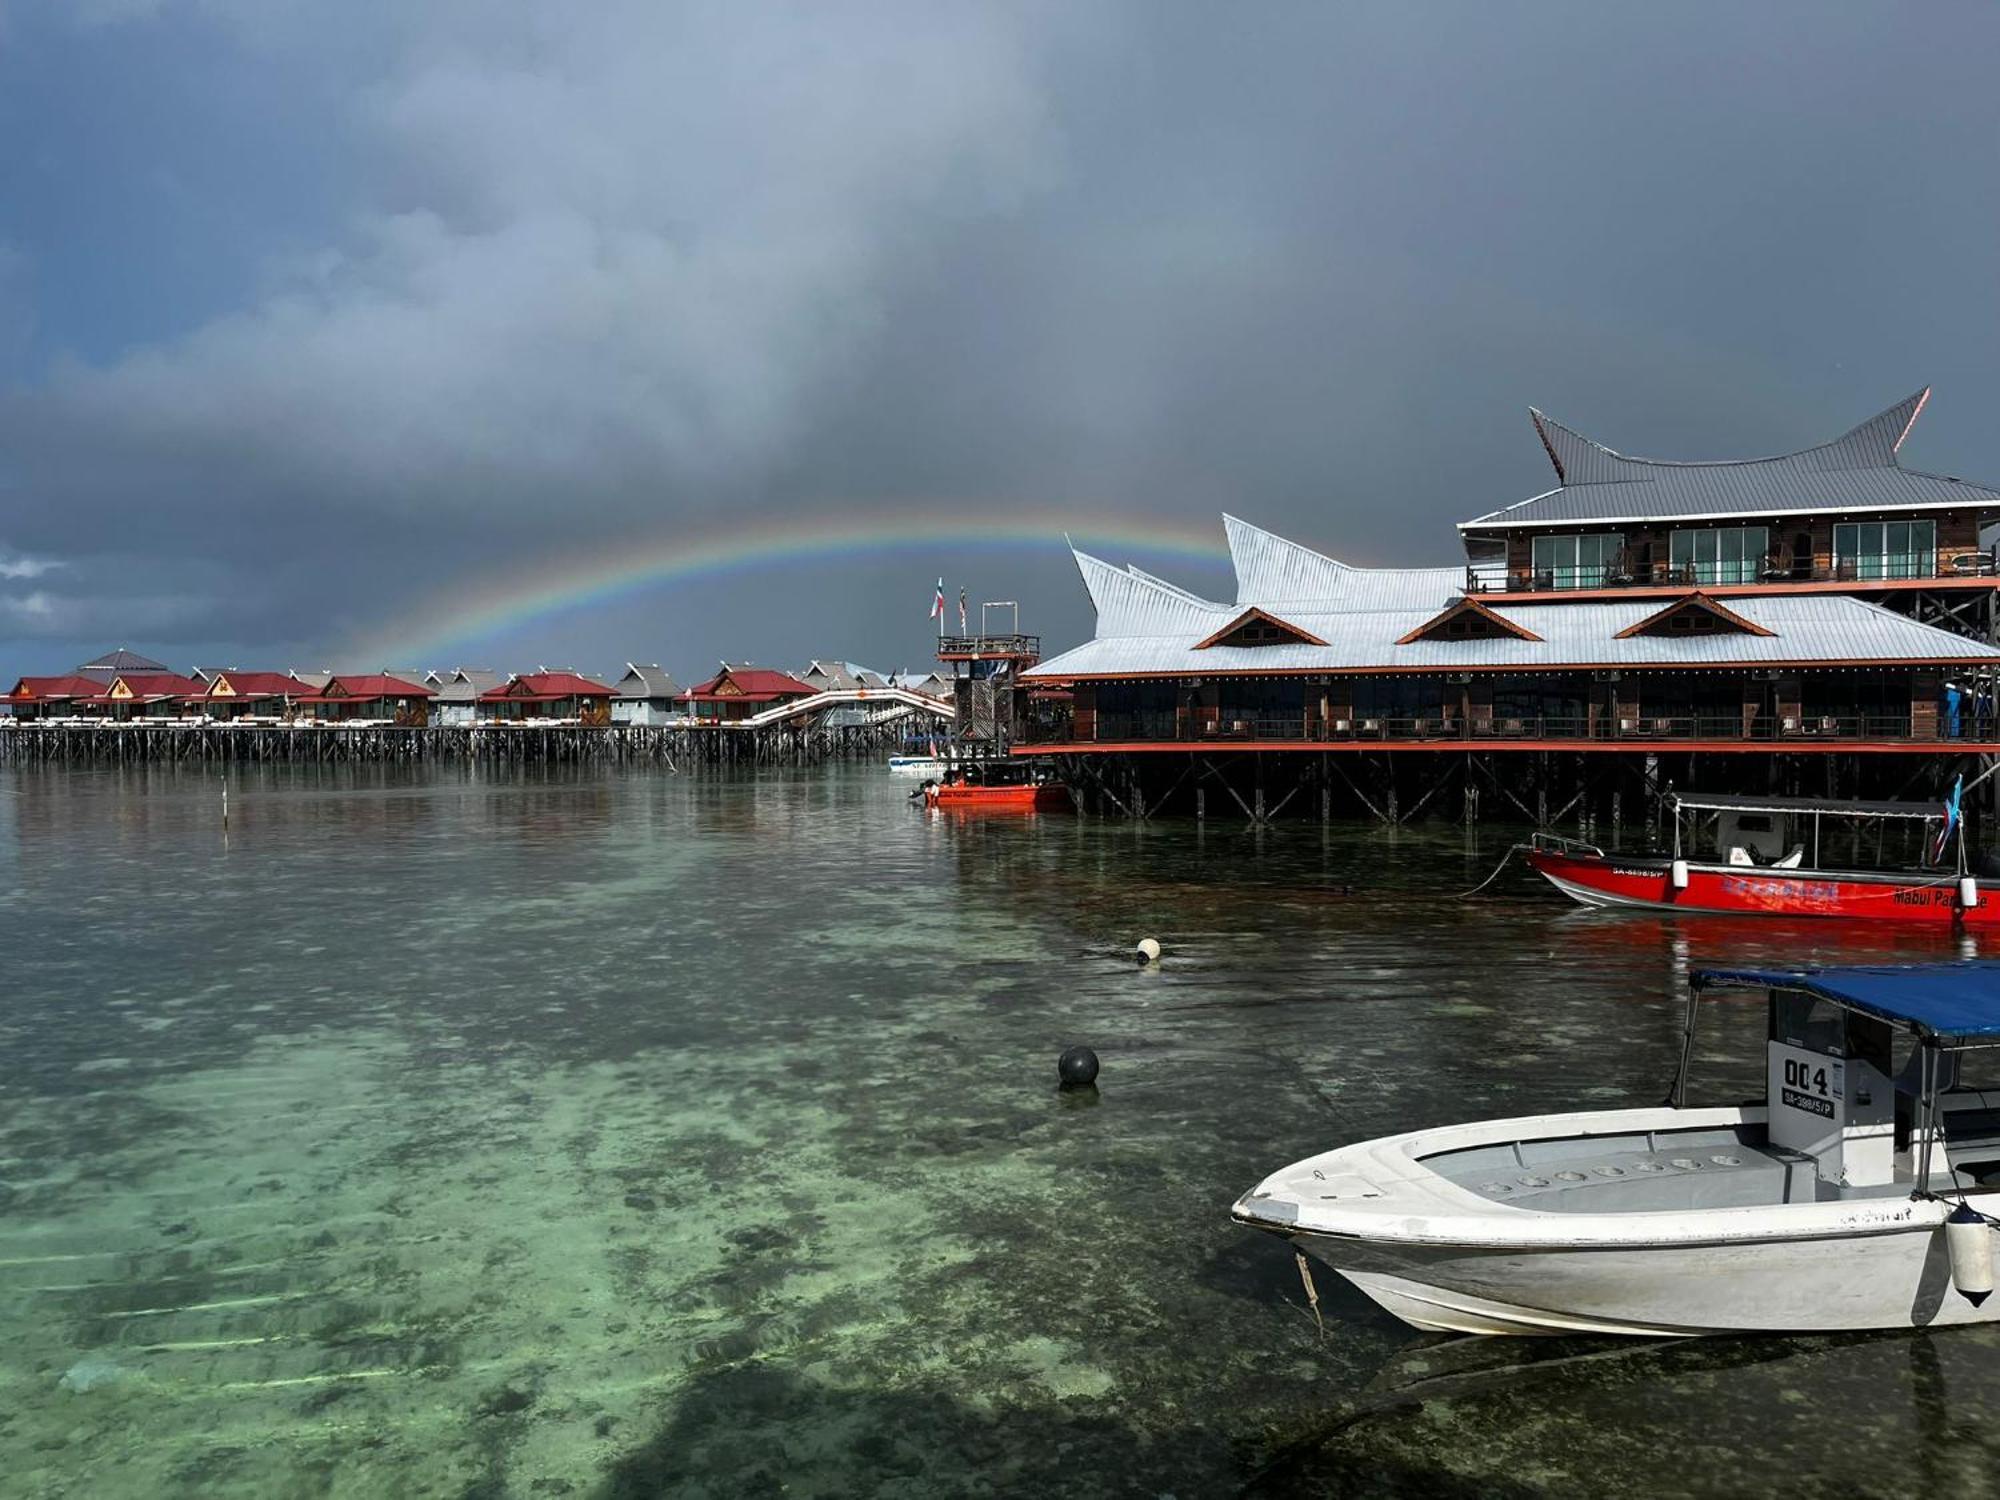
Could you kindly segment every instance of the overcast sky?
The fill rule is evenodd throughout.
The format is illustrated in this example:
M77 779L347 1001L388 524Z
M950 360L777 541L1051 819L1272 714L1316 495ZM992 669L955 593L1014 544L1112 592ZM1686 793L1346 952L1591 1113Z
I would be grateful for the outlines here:
M931 585L1020 600L1053 649L1088 630L1088 612L1059 536L1011 548L922 542L927 519L968 512L1212 525L1223 508L1356 562L1454 561L1452 523L1549 487L1528 404L1628 452L1687 459L1752 455L1824 440L1927 382L1937 393L1902 454L1913 465L2000 482L1998 9L1981 4L1162 4L525 3L497 0L0 0L0 675L59 668L121 642L179 665L666 665L687 676L722 656L786 665L835 654L886 667L923 663ZM673 550L746 523L904 512L918 545L886 556L776 564L521 621L486 639L383 641L437 598L511 597L590 558ZM1222 570L1133 552L1141 564L1220 592Z

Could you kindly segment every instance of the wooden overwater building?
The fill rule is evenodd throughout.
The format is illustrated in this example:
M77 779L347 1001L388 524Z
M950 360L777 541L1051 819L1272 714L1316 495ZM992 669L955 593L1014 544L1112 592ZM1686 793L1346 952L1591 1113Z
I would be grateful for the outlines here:
M2000 517L2000 491L1900 466L1897 451L1929 394L1922 391L1828 444L1775 458L1701 464L1630 458L1533 413L1556 476L1554 489L1461 524L1466 561L1439 568L1357 568L1232 517L1223 518L1237 586L1233 601L1210 600L1135 569L1075 554L1097 616L1093 639L1023 672L1026 684L1069 693L1066 713L1029 715L1017 753L1054 755L1085 797L1108 811L1239 810L1260 821L1301 805L1403 821L1425 808L1475 818L1481 808L1543 822L1573 810L1594 818L1638 818L1670 787L1855 796L1930 795L2000 751L1995 709L1997 576L1981 534Z

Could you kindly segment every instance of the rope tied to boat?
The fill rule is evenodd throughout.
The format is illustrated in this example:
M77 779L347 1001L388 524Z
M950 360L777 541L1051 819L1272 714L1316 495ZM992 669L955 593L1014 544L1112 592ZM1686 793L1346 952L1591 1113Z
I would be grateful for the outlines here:
M1516 853L1532 852L1533 845L1517 843L1509 846L1499 863L1488 877L1478 885L1446 899L1465 900L1477 895L1495 882L1504 871Z

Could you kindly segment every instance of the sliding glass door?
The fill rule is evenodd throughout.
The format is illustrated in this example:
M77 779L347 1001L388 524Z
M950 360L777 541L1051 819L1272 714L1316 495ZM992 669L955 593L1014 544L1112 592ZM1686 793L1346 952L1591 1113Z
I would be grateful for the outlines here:
M1914 520L1837 524L1834 529L1835 566L1839 576L1863 579L1896 579L1932 577L1936 571L1935 520Z

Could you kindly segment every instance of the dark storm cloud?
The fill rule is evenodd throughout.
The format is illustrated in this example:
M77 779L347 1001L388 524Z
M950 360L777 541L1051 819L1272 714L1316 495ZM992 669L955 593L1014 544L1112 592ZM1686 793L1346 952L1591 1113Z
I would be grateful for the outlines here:
M2000 29L1986 9L1793 6L686 6L99 0L81 10L10 14L0 54L0 126L29 145L0 175L0 556L64 564L31 579L0 572L0 641L118 636L326 646L428 588L746 513L977 504L1205 517L1224 506L1360 561L1435 561L1452 556L1451 522L1545 488L1548 473L1522 417L1530 400L1616 445L1666 456L1730 456L1820 440L1926 380L1940 387L1911 452L1933 466L2000 479L2000 442L1990 437L1994 108L1980 72ZM679 613L660 599L662 641L629 642L624 615L595 649L698 665L747 635L895 661L908 654L930 579L897 600L835 572ZM1083 626L1064 556L982 560L976 588L1037 598L1051 634ZM570 620L560 638L591 649L590 622Z

